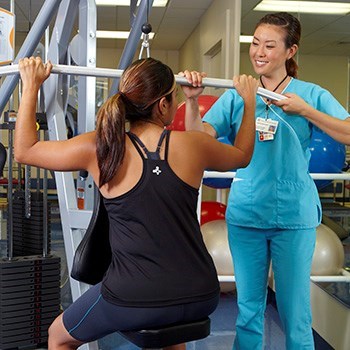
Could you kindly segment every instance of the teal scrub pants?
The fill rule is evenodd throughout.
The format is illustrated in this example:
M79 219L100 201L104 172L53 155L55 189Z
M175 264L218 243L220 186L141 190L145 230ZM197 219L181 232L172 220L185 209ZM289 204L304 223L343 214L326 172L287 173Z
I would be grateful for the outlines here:
M310 276L312 260L316 238L316 229L293 230L277 229L266 229L246 228L228 224L229 245L233 258L237 292L238 314L236 322L236 334L233 349L240 350L259 350L263 348L264 325L264 314L266 306L268 275L271 260L274 274L277 307L286 337L286 350L299 350L314 349L314 343L312 331L312 320L310 300Z

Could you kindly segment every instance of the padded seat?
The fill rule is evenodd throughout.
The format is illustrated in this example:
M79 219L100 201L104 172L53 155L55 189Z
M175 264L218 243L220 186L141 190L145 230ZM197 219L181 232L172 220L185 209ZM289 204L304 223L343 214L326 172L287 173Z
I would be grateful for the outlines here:
M164 347L182 343L184 343L200 339L207 337L210 333L210 318L205 318L205 319L184 324L176 324L160 328L156 328L143 330L129 331L120 331L119 333L125 338L137 346L143 349L160 349Z

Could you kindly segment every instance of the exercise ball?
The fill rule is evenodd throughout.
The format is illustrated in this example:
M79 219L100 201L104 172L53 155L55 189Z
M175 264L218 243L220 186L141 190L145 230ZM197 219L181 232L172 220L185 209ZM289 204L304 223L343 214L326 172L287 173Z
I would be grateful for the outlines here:
M233 178L204 178L203 180L203 184L209 187L219 189L230 188ZM228 138L226 137L219 137L217 140L222 143L232 145L232 144ZM237 170L233 169L232 172L236 171Z
M344 249L340 239L334 231L327 226L322 224L317 227L316 236L316 244L312 264L311 275L339 275L340 272L344 265L345 258L344 253Z
M345 165L346 151L344 145L336 141L328 135L322 131L318 129L314 128L310 145L311 156L309 166L309 173L340 173ZM332 182L332 180L315 180L316 185L319 190L323 188Z
M173 121L173 122L166 128L170 130L183 131L185 130L185 115L186 107L185 102L183 102L179 104L176 114ZM203 117L205 114L216 101L218 98L217 96L209 95L199 95L198 100L200 116Z
M322 224L326 225L327 226L336 233L340 240L347 239L345 238L349 237L349 230L346 229L340 224L326 215L324 213L322 216Z
M225 220L226 205L223 204L218 202L212 201L203 201L201 204L201 215L200 224L202 225L207 223L208 222L216 220Z
M234 274L233 264L228 241L228 234L226 222L225 220L216 220L205 223L201 226L201 230L205 244L214 262L218 275L222 275L231 276ZM229 292L235 290L235 284L232 282L220 282L220 288L222 292Z

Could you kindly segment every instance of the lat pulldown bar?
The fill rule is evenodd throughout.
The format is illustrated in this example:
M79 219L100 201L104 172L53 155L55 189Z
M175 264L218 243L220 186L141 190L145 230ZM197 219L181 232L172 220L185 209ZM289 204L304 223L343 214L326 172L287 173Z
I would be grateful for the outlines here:
M120 78L124 70L117 69L99 68L79 66L66 65L62 65L54 64L52 69L52 73L59 74L73 75L80 76L89 76L111 78ZM203 78L202 85L204 87L229 88L234 88L232 84L232 80L227 79L209 78ZM281 100L287 98L282 95L260 87L258 87L257 94L262 97L266 98L270 100ZM17 74L19 73L19 68L17 64L1 67L0 68L0 76L4 75ZM175 79L178 84L190 86L190 85L185 78L175 74Z

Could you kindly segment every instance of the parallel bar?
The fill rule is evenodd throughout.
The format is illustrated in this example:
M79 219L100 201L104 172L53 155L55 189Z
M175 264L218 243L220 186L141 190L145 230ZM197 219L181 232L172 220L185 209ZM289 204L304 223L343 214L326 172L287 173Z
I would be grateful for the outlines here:
M116 78L120 78L124 70L118 69L100 68L96 68L80 66L61 65L57 65L53 65L52 73L61 74L66 74L82 76L92 76L99 77ZM234 88L233 85L232 80L226 79L208 78L204 78L202 85L204 87L231 88L230 89ZM259 87L257 93L259 96L267 98L271 100L281 100L287 98L280 94L275 93L266 89ZM18 64L8 66L0 67L0 76L3 75L18 74L19 71ZM175 74L175 79L178 84L190 86L190 85L185 78Z
M310 173L310 176L315 180L350 180L350 174L349 172L345 172L343 173ZM234 178L236 174L236 172L225 172L209 171L205 171L203 178Z
M310 276L311 281L316 282L335 282L350 283L350 276L332 275L330 276ZM219 282L235 282L235 276L233 275L219 275L218 278Z
M203 83L202 85L206 87L228 88L230 89L234 88L232 80L227 79L209 78L205 78L203 79ZM272 100L279 100L286 99L287 97L260 87L258 87L257 94L262 97ZM187 81L186 78L176 75L175 76L176 82L181 85L185 85L189 86L190 85Z

